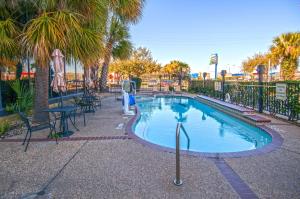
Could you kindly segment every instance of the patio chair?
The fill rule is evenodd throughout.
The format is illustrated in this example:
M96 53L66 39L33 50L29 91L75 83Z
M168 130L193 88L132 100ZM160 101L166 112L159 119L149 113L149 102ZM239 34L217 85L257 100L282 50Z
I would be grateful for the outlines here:
M84 122L84 126L86 126L85 107L84 109L85 105L83 102L82 102L80 98L76 97L74 97L73 100L74 100L73 103L77 108L75 111L70 113L70 120L74 127L78 130L80 130L76 127L75 122L76 124L76 116L77 116L81 117L79 116L83 115ZM72 119L73 116L73 121Z
M57 133L55 127L56 121L51 121L49 117L49 122L45 123L36 123L32 122L26 114L22 112L19 112L18 115L19 115L21 119L24 123L27 129L26 135L23 141L22 145L24 145L26 141L27 140L27 143L24 152L26 152L33 132L41 130L48 128L50 129L50 134L52 138L53 133L52 135L53 130L55 134L56 143L58 143L57 138ZM29 138L27 139L27 137L29 133Z
M80 102L82 109L85 113L89 113L91 112L95 113L96 109L95 100L94 96L89 95L85 95L81 98Z
M101 107L102 103L101 105L101 97L97 95L98 94L94 91L89 93L91 94L90 95L93 101L95 108L100 107Z

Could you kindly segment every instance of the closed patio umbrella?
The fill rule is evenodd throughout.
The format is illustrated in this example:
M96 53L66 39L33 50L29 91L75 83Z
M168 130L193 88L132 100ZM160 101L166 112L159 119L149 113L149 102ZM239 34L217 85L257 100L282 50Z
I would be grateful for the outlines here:
M54 77L51 83L51 86L54 92L59 93L60 93L61 96L61 93L66 91L66 85L64 77L64 68L63 55L59 49L55 49L52 54L53 61L54 65ZM62 102L62 99L61 100Z
M91 70L89 67L86 71L85 82L87 88L93 88L94 87L94 83L91 78Z

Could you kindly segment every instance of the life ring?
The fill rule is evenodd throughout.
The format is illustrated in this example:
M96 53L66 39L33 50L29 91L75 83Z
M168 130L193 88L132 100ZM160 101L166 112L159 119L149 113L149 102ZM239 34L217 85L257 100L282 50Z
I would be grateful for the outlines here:
M225 102L230 102L231 100L230 95L231 94L227 93L225 95Z

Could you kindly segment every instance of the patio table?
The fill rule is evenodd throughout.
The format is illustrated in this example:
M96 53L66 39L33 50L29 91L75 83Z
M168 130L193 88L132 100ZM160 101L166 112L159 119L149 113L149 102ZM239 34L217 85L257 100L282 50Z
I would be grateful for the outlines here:
M59 132L63 137L68 137L74 133L73 131L69 131L68 126L68 122L67 120L69 116L69 112L70 113L77 110L76 106L62 106L60 107L50 108L43 111L51 113L50 112L54 113L56 112L61 114L60 120L61 124L62 130L63 131Z

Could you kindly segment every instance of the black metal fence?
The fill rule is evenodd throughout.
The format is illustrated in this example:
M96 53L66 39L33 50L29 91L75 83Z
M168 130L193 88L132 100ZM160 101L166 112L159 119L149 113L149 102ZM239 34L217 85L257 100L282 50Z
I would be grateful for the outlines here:
M0 83L2 99L2 105L4 109L6 106L7 105L15 102L17 97L15 92L12 89L10 85L14 80L10 80L4 81L1 80ZM72 80L66 82L66 92L63 93L64 96L82 92L84 91L84 82L80 80ZM57 93L53 92L49 82L49 90L48 88L49 94L49 99L55 98L61 96ZM29 88L29 83L28 79L24 79L20 82L24 85ZM31 79L30 83L34 88L34 79Z
M290 120L300 120L300 81L287 81L285 82L264 82L262 88L263 86L263 111L272 115L279 115L286 116ZM259 87L258 82L225 82L224 87L224 93L228 102L253 109L258 110L258 97L259 93L258 91ZM191 92L198 93L219 99L223 99L223 91L215 91L215 81L211 80L203 81L197 80L192 81L189 88ZM286 100L282 100L276 99L276 83L284 83L287 85L286 94L287 97Z

